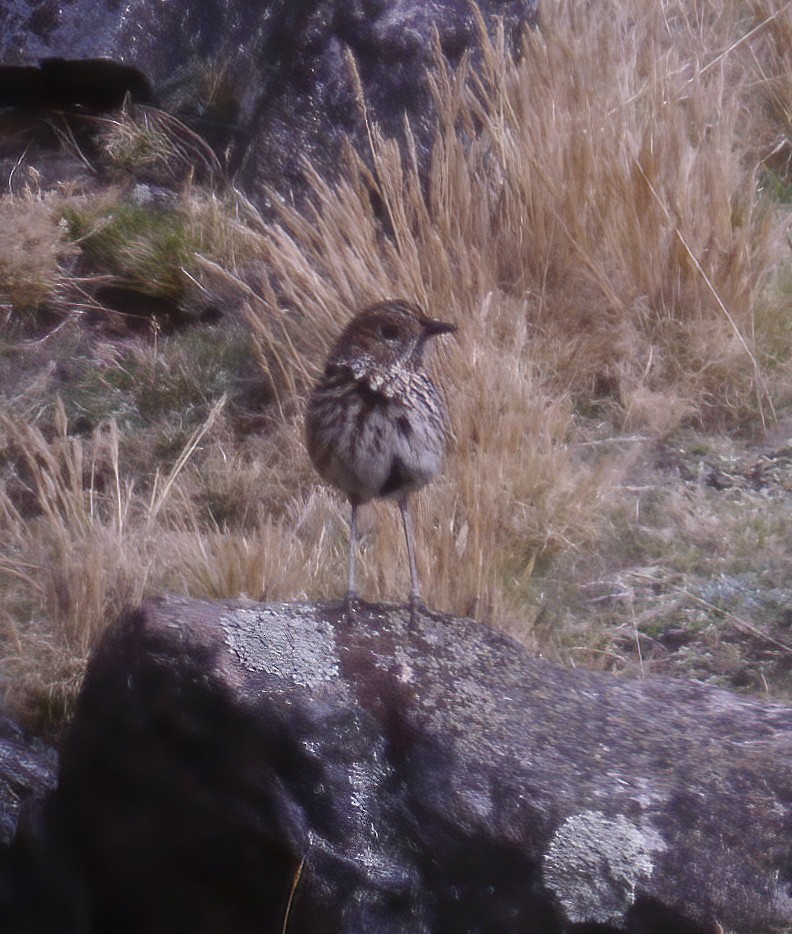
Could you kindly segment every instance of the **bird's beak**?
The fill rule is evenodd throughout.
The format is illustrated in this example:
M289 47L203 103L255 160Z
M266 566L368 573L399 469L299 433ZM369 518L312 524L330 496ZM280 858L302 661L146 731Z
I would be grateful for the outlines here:
M455 332L457 328L455 325L434 319L427 319L424 323L424 329L426 336L433 336L442 334Z

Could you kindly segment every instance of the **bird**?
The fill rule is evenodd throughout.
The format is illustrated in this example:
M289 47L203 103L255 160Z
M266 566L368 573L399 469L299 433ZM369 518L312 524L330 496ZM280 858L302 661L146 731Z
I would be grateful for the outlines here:
M359 506L375 498L396 499L400 510L407 549L411 585L409 606L414 610L421 602L408 495L430 482L441 471L449 429L449 418L445 400L424 366L429 339L456 331L455 325L428 317L419 307L405 300L388 300L369 306L354 316L340 334L329 352L323 374L310 393L305 420L307 451L317 471L324 480L347 495L351 507L347 593L344 602L348 610L358 599L356 587L357 515Z

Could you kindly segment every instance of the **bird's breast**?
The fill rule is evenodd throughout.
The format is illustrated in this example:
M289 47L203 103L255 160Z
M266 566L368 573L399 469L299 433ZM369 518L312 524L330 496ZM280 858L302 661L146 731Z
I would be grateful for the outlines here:
M375 382L366 376L356 379L348 369L346 373L328 374L315 390L310 401L307 419L308 449L315 465L324 478L361 502L377 496L388 496L419 488L439 472L442 464L447 422L445 407L439 393L427 374L416 373L407 381L399 373Z

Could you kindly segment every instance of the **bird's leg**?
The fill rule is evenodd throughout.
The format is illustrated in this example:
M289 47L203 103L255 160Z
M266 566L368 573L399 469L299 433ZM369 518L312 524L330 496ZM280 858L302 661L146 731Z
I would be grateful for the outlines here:
M356 499L350 499L351 508L349 538L349 555L348 566L349 572L347 593L344 602L347 612L351 613L357 599L356 584L356 565L357 543L357 515L358 503Z
M420 591L415 556L414 539L412 521L409 511L407 493L402 493L398 500L402 518L407 548L410 571L411 583L410 602L411 618L414 618L415 610L421 607Z

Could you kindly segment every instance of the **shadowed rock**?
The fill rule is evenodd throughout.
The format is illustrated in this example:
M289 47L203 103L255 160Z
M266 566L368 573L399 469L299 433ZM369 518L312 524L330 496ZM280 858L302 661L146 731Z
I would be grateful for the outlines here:
M421 614L412 625L403 608L362 605L352 623L332 609L311 605L221 605L171 598L148 603L110 628L91 663L47 817L47 845L28 904L5 907L32 917L55 879L69 878L73 896L71 931L153 932L464 932L775 932L792 924L792 711L695 684L676 681L631 681L558 667L531 657L518 644L470 620Z
M108 60L90 59L71 61L53 58L43 60L38 67L17 67L0 65L0 108L11 107L35 111L44 111L77 108L92 112L102 112L120 108L127 99L143 103L152 102L152 91L145 76L137 69Z
M44 797L54 787L57 759L54 750L29 737L10 719L0 715L0 847L7 846L14 835L21 809Z
M53 749L27 735L10 719L0 715L0 930L5 934L22 934L26 931L40 929L39 925L29 929L25 905L35 903L45 889L47 901L56 902L57 880L43 888L40 874L44 863L31 853L39 847L38 829L41 824L41 813L47 795L56 785L57 755ZM70 911L72 891L66 901L66 913ZM14 906L13 914L8 918L10 906ZM40 917L47 915L44 909Z

